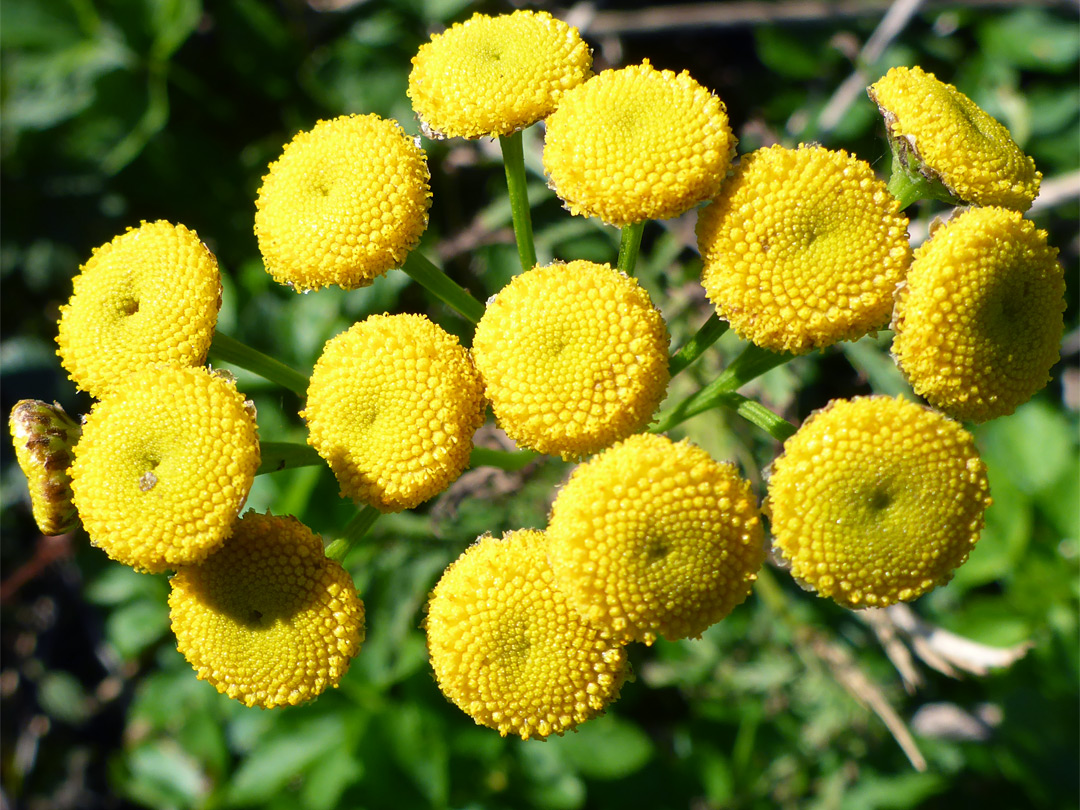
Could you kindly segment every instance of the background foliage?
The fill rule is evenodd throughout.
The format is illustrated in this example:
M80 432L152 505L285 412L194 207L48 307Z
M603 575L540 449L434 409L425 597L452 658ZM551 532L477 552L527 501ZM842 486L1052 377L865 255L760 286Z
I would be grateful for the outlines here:
M480 532L544 525L550 499L569 468L555 459L514 474L476 469L423 509L380 519L365 544L346 560L368 608L368 639L340 688L304 708L249 711L196 679L168 633L166 577L135 574L90 547L82 533L49 541L36 535L9 443L2 448L2 634L0 748L5 806L33 808L421 807L498 808L751 808L1076 807L1078 738L1078 464L1077 199L1074 191L1032 211L1060 251L1069 285L1065 349L1050 386L1013 416L976 429L995 500L982 541L952 584L918 602L924 619L989 645L1035 642L1027 656L1008 670L956 681L927 669L924 687L910 695L861 618L799 591L783 574L699 640L631 648L635 677L608 715L563 738L526 743L478 727L441 696L429 671L420 623L424 598L445 566ZM73 414L90 407L61 372L54 350L56 312L89 250L142 220L167 219L193 227L218 255L226 274L220 329L308 373L325 340L369 314L389 310L424 312L467 339L470 329L394 271L365 290L295 296L264 273L252 231L253 200L266 166L296 131L344 112L377 112L419 132L405 93L410 58L431 33L478 10L505 12L509 4L460 0L360 1L2 0L2 155L2 402L5 414L19 398L57 399ZM811 141L847 148L885 173L888 163L880 123L864 93L837 107L834 95L857 66L872 82L892 64L919 64L958 86L1007 125L1049 180L1073 177L1080 164L1077 9L1075 3L926 3L879 54L863 50L888 4L845 4L793 18L790 3L696 4L718 15L713 25L633 28L633 2L567 9L536 3L580 25L600 68L650 59L657 67L686 70L725 99L743 153L765 143ZM435 206L423 249L483 300L506 283L517 264L497 147L489 142L429 144ZM887 356L888 332L802 359L762 377L753 393L795 421L835 396L906 390ZM709 314L698 283L690 217L647 228L638 275L662 308L678 346ZM525 134L540 258L614 260L618 233L563 211L539 173L539 132ZM293 514L330 539L353 513L327 469L307 468L258 478L248 505ZM719 458L735 459L757 486L777 445L737 417L712 411L678 428ZM297 397L240 371L240 388L256 401L263 438L304 441ZM915 772L877 715L852 695L850 675L860 675L912 725L929 768ZM673 386L681 396L713 377L742 345L731 333ZM918 235L937 208L922 206L912 230Z

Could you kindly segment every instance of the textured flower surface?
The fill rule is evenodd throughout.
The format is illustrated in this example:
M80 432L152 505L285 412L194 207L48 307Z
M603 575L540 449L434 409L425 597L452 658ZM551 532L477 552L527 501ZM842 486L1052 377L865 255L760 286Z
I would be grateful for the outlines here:
M794 149L777 146L760 149L743 158L718 198L698 214L697 237L703 261L703 286L718 312L740 336L768 350L801 353L842 341L856 339L888 323L896 285L902 280L911 260L906 218L899 210L899 205L868 164L844 152L804 146Z
M877 396L835 401L813 414L784 445L783 454L774 461L766 503L776 550L790 565L792 575L804 585L848 608L879 607L913 599L950 580L956 567L964 562L975 545L984 524L984 512L991 502L985 466L978 456L972 436L957 423L932 410L903 399Z
M480 377L469 355L456 339L423 316L403 314L368 318L327 342L311 377L304 416L309 429L308 443L328 462L340 485L342 496L367 503L386 513L412 508L445 489L468 465L473 435L483 422L485 405Z
M298 133L270 167L256 198L255 231L266 269L276 280L302 291L334 285L349 289L365 286L390 269L400 267L427 227L430 202L429 172L424 151L393 121L372 114L343 116L319 122L311 130Z
M500 426L522 446L572 459L601 449L645 427L664 396L668 381L668 334L663 319L644 289L633 279L605 265L582 261L535 268L519 275L491 301L477 327L473 343L473 355Z
M624 647L581 618L553 584L543 532L521 529L499 539L484 535L445 571L430 597L425 625L431 661L439 685L444 694L478 723L525 739L560 734L600 714L616 698L627 673Z
M724 104L686 72L656 71L646 59L642 64L603 72L565 95L555 113L547 119L543 163L552 187L573 214L596 217L615 226L678 216L698 203L715 196L729 167L736 143L730 128Z
M652 644L659 634L670 640L697 636L746 599L764 558L763 530L754 494L732 465L716 463L705 451L685 441L676 443L662 436L641 433L615 445L577 468L555 499L547 531L550 542L549 555L557 586L585 618L606 628L616 637Z
M950 193L961 200L982 205L998 205L1023 211L1028 209L1038 193L1041 177L1033 162L1014 142L1007 129L952 85L943 82L917 67L895 67L867 90L882 112L890 139L906 159L909 155L922 175L944 184Z
M231 531L261 459L254 416L231 381L200 368L159 367L136 372L93 408L86 420L71 471L74 502L91 541L115 560L145 571L158 572L201 561L222 544Z
M73 448L81 434L81 429L66 413L58 403L53 405L37 400L21 400L14 407L9 418L9 426L19 466L27 478L34 520L42 534L50 536L62 534L75 528L79 523L71 489L70 467L73 462Z
M74 384L97 398L103 397L136 370L164 363L180 366L199 366L204 362L211 343L220 304L221 285L217 260L194 232L181 225L160 221L141 224L97 248L73 281L73 296L60 310L57 353Z
M551 115L565 92L591 76L592 55L576 29L544 12L521 10L505 15L491 16L479 13L463 23L457 23L422 46L412 61L408 94L427 135L433 137L478 137L508 135Z
M351 576L338 562L325 558L321 539L295 518L249 512L237 521L234 532L220 549L200 564L182 567L170 581L170 619L179 649L203 681L208 681L220 692L247 705L268 708L303 703L338 685L364 640L364 607L354 588Z
M917 251L906 284L899 289L894 320L893 354L917 393L953 417L980 422L1009 414L1049 382L1051 367L1058 361L1064 325L1065 283L1056 248L1047 245L1047 234L1017 212L1000 207L969 209L938 228Z

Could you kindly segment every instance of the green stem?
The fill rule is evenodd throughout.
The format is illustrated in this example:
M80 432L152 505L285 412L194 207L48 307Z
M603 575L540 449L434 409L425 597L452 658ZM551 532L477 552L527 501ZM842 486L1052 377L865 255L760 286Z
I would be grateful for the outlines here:
M408 255L401 269L411 278L473 324L477 324L484 313L484 305L478 301L467 291L451 279L439 268L417 250L413 250Z
M628 224L622 228L618 264L618 269L628 275L633 275L638 255L643 231L646 221Z
M277 384L302 396L306 394L308 383L308 377L273 358L248 346L243 343L220 332L216 332L209 353L214 360L233 364Z
M314 448L305 444L286 442L260 442L261 463L255 475L271 473L287 469L309 466L317 466L324 463Z
M904 210L918 200L928 196L925 182L920 182L898 166L894 160L894 168L887 185L888 191L900 202L900 210Z
M381 514L378 510L371 506L364 506L345 527L340 537L331 542L325 549L325 557L342 563L347 555L366 534Z
M721 319L714 312L693 337L688 340L670 360L669 365L670 376L674 377L700 357L712 344L728 330L729 324Z
M508 451L479 447L474 447L471 452L469 467L490 466L511 472L520 470L540 456L538 452L531 450Z
M751 343L741 353L717 378L708 388L723 391L736 391L744 385L768 371L793 359L794 355L769 351Z
M520 262L523 270L529 270L536 266L537 262L531 219L531 212L527 194L527 188L521 130L510 135L499 137L505 169L513 222Z

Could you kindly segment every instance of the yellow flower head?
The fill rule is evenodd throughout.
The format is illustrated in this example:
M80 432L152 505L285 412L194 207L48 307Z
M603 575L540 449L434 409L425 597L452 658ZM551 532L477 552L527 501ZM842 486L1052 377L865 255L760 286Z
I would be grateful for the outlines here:
M79 439L82 430L66 413L58 403L52 405L36 400L21 400L14 407L9 418L9 425L19 466L27 477L33 517L43 535L58 535L73 530L80 522L72 500L70 469L73 459L72 449Z
M489 304L474 334L473 355L499 424L519 445L571 459L600 450L645 427L664 396L668 380L668 335L664 321L646 293L635 280L603 264L577 261L532 269L517 276Z
M703 262L703 286L718 312L740 336L768 350L801 353L865 335L889 322L895 288L910 264L911 252L907 237L908 220L869 165L842 151L802 146L795 150L777 146L760 149L743 158L718 199L700 212L696 231Z
M431 595L425 624L431 661L441 691L479 724L525 739L563 733L596 716L617 697L627 674L624 647L584 620L567 603L566 597L554 586L543 532L521 529L498 539L485 534L448 567Z
M95 397L104 397L136 370L164 363L180 366L200 366L204 363L213 335L220 303L221 285L217 261L193 230L163 221L141 224L96 249L73 281L74 293L68 304L60 308L57 354L75 384Z
M424 151L393 121L371 114L344 116L318 123L311 130L298 133L268 170L256 202L255 231L266 269L277 280L300 292L332 285L350 289L366 286L389 269L400 267L427 227L430 202L429 172Z
M763 528L754 495L732 465L714 462L705 451L685 441L676 444L662 435L637 434L577 467L554 501L547 531L550 543L549 556L558 588L565 592L570 603L588 620L606 627L615 637L652 644L659 634L670 640L698 636L746 599L764 558Z
M170 581L170 619L179 650L196 671L198 678L209 682L220 692L251 707L271 708L307 702L341 681L364 639L364 607L357 595L351 577L338 562L325 558L321 539L295 518L249 512L236 522L235 530L222 547L200 564L182 567Z
M91 541L116 560L144 571L157 572L201 561L221 545L230 532L251 485L260 459L254 414L232 382L202 368L155 367L132 374L105 399L96 404L85 422L71 471L74 502Z
M646 59L642 64L603 72L565 95L555 113L548 118L543 160L552 187L573 214L597 217L614 226L677 216L716 194L729 167L736 141L731 131L723 102L687 74L655 70Z
M945 416L904 399L876 396L834 401L811 416L785 444L782 455L774 461L766 502L776 549L790 565L792 575L804 585L848 608L881 607L915 598L952 578L953 570L967 559L979 536L989 499L986 469L978 455L971 434Z
M400 314L370 317L328 341L310 379L304 416L309 429L308 441L329 464L340 484L342 496L368 503L385 513L412 508L445 489L468 465L473 435L485 419L482 382L468 353L455 338L421 315Z
M885 120L889 138L901 159L914 163L914 167L929 180L942 183L950 194L961 200L981 205L998 205L1023 211L1028 209L1038 193L1041 177L1031 158L1024 154L1004 127L953 86L942 82L920 68L895 67L868 89L870 97L878 106Z
M520 10L507 15L491 16L477 13L465 23L457 23L422 46L412 61L408 95L428 137L461 137L506 136L551 115L563 94L591 76L592 55L576 29L544 12Z
M955 418L981 422L1011 413L1048 382L1050 369L1058 361L1063 327L1065 283L1063 271L1056 259L1058 251L1047 244L1047 234L1017 212L995 207L969 209L942 226L917 250L906 284L899 289L894 320L893 354L917 393Z

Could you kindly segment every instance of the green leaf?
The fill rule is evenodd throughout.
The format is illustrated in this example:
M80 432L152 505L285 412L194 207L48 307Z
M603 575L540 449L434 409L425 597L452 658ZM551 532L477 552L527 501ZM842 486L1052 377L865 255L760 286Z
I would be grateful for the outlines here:
M310 770L301 792L301 803L305 810L333 810L340 805L340 799L345 789L360 779L364 771L362 765L354 755L344 747L333 750L318 760Z
M989 471L991 494L994 502L986 512L986 525L968 560L958 569L949 587L964 590L1007 578L1012 572L1030 543L1032 523L1032 511L1030 499L1008 478L1008 469L994 466Z
M71 724L78 725L87 719L91 713L85 690L80 682L70 673L58 670L44 672L38 684L38 700L47 714L54 718Z
M153 33L154 39L151 51L151 57L162 61L169 58L187 39L195 30L202 15L202 9L200 0L154 0L149 5L149 20Z
M580 725L575 733L570 733L560 738L550 738L548 744L560 754L569 767L590 778L605 780L621 779L639 770L650 760L654 753L654 748L650 739L640 727L613 714L607 714Z
M1022 405L1012 416L992 421L975 432L985 450L982 456L989 466L997 471L990 482L1006 477L1025 493L1032 494L1056 481L1076 454L1076 427L1041 397Z
M150 807L167 808L194 807L209 790L209 782L191 756L170 740L160 740L139 746L125 759L129 773L122 783L123 791L130 797Z
M790 79L803 80L816 79L824 73L826 66L821 47L802 30L796 30L774 25L761 25L754 28L758 56L765 65L778 74Z
M140 599L123 606L108 615L105 628L106 637L122 658L129 659L137 657L143 650L160 640L169 629L169 613L167 604L163 601Z
M1063 71L1074 65L1080 55L1080 42L1075 23L1050 14L1044 10L1035 8L1022 8L1002 16L991 17L979 28L978 35L984 51L992 59L1005 61L1019 68L1044 72Z
M417 789L437 808L447 805L450 783L449 752L445 742L446 732L440 716L419 705L406 703L393 706L383 715L382 727L390 742L395 761L411 778Z
M881 776L871 772L862 774L857 785L847 792L841 805L841 810L906 810L919 807L924 800L939 793L945 789L948 783L942 775L935 773L904 773L897 776Z

